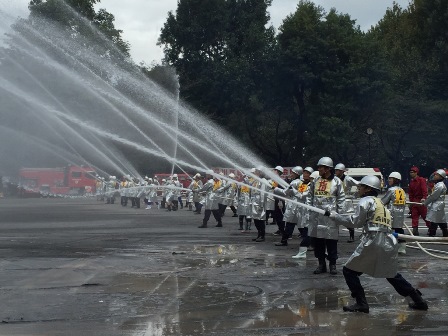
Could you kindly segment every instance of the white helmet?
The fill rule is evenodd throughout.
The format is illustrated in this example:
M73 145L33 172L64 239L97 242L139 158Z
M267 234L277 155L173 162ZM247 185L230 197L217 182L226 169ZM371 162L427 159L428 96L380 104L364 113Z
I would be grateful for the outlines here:
M235 178L235 174L234 173L230 173L229 176L230 178L234 179Z
M375 176L371 175L367 176L364 176L361 180L359 184L363 185L368 186L379 191L381 190L381 183L379 179Z
M393 172L389 174L389 178L394 178L401 181L402 178L400 173L398 172Z
M315 178L319 177L319 172L317 171L313 171L315 172L311 173L310 178L317 179Z
M162 179L162 182L166 182L166 179Z
M177 174L173 174L172 177L174 178L178 178L178 175Z
M290 170L294 173L299 176L303 174L303 168L301 166L297 166L295 167Z
M154 182L153 181L153 179L151 178L147 178L147 181L150 183Z
M333 160L331 158L327 157L323 157L318 161L317 166L325 166L331 168L333 168Z
M304 171L306 171L310 173L311 175L314 171L314 169L313 168L308 166L309 167L304 168Z
M335 170L337 170L346 171L346 168L344 164L340 163L339 163L335 166Z
M197 173L192 177L195 178L200 178L201 176L201 174Z
M444 179L445 179L447 175L446 174L446 173L444 169L439 169L435 172L438 174Z
M250 170L250 174L251 172L252 174L256 172L256 168L251 168Z
M277 166L273 169L279 171L282 175L284 171L283 167L279 166Z

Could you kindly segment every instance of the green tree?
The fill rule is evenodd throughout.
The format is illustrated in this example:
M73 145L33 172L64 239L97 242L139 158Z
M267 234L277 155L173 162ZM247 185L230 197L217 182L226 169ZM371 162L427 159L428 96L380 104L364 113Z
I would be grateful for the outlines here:
M328 14L320 7L309 1L300 1L296 11L283 21L278 38L281 50L281 60L284 88L288 93L295 112L294 129L296 136L295 146L296 150L295 157L298 163L307 160L313 162L321 155L330 153L337 160L359 164L366 163L367 155L364 150L366 142L365 130L377 123L377 103L384 85L381 80L382 68L374 61L376 52L349 15L337 13L333 8Z

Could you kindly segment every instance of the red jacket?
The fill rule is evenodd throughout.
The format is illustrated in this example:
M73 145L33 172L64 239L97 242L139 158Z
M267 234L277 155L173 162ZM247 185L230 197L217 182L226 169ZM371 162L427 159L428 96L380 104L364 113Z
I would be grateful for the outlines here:
M409 192L409 200L412 202L420 202L422 198L423 199L426 199L428 194L426 182L426 179L422 177L418 176L415 178L410 180L409 187L408 194Z

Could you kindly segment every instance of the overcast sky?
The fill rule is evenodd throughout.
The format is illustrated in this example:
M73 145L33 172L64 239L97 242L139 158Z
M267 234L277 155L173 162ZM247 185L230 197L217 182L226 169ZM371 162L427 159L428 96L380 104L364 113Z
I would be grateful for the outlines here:
M123 31L123 38L131 44L131 55L136 63L143 61L150 65L152 61L160 62L163 56L162 48L156 45L159 34L169 11L175 12L177 5L177 0L101 0L100 4L96 5L96 9L104 8L115 16L115 26ZM350 14L351 18L355 20L362 30L367 30L382 18L387 8L392 6L393 0L315 0L314 2L327 10L333 7L339 12ZM270 8L271 22L276 29L280 26L284 18L295 11L299 0L274 0ZM0 10L14 11L14 15L26 16L28 0L0 0ZM407 7L409 0L394 0L403 7Z

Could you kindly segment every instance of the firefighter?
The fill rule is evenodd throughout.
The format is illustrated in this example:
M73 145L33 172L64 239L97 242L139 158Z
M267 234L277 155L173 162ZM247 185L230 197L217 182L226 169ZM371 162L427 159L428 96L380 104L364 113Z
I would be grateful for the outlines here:
M115 192L117 183L116 178L115 176L110 176L107 184L106 191L107 196L106 199L106 204L114 204L115 200Z
M287 246L289 237L291 237L295 227L299 220L298 217L298 205L290 201L286 201L285 212L283 216L285 223L285 228L282 234L281 242L275 244L275 246ZM299 188L301 184L300 176L303 174L303 169L301 166L297 166L291 169L291 181L288 189L278 188L277 186L274 190L274 194L282 196L291 199L295 201L299 201L300 194L296 192Z
M189 188L191 191L192 198L192 202L193 202L195 207L195 211L193 213L197 214L201 214L201 207L202 205L200 204L201 198L199 191L203 186L203 184L201 180L201 174L198 173L193 176L193 181L190 185Z
M128 198L126 193L128 192L126 190L128 186L128 180L127 182L126 176L122 176L120 184L120 195L121 197L120 202L122 206L127 206Z
M225 211L228 205L229 206L230 206L234 214L233 217L236 217L236 210L233 204L237 188L237 184L229 180L221 187L220 194L221 192L221 200L219 205L220 207L221 216L224 216ZM228 177L231 179L235 179L235 175L231 172Z
M298 227L302 240L299 246L299 250L297 254L291 257L297 259L306 259L306 254L308 249L310 245L310 238L308 234L308 219L306 215L307 212L305 208L299 206L297 209L298 213L297 217L298 219ZM306 167L303 172L303 179L297 189L298 195L298 201L302 203L306 203L306 198L309 192L309 188L311 180L311 176L314 171L312 167Z
M444 179L446 178L446 172L442 169L438 169L433 177L434 186L430 195L425 199L421 200L424 205L428 207L428 211L426 219L430 222L429 232L429 236L436 236L437 227L441 227L440 228L444 237L448 236L447 222L445 212L445 195L447 191L447 187L444 183Z
M249 233L251 229L252 220L251 215L250 190L250 186L253 182L253 178L243 175L243 183L245 184L239 186L237 193L237 213L239 220L239 228L242 233ZM255 173L255 168L251 168L251 174ZM245 227L243 230L243 222L245 219Z
M172 185L173 189L172 190L172 197L171 201L172 209L173 211L177 211L180 204L182 210L183 206L183 205L181 197L181 191L180 189L182 186L178 179L178 175L177 174L173 174L172 179Z
M400 186L401 180L402 178L400 172L393 172L389 174L388 181L389 187L385 195L381 199L382 203L386 206L391 213L392 219L392 228L395 232L400 234L404 234L403 225L404 227L404 214L406 207L406 195L404 190ZM406 242L403 240L399 240L398 243L399 246L398 251L399 254L406 254Z
M258 242L265 242L266 220L266 211L267 195L269 191L272 191L272 185L265 179L263 169L259 167L260 168L255 169L255 174L258 178L254 179L251 190L251 216L257 229L257 237L251 240Z
M221 186L221 180L217 176L213 177L213 170L206 171L206 177L207 181L199 191L199 192L204 194L203 204L205 209L204 213L203 224L198 228L207 228L207 224L210 217L212 213L217 222L216 227L223 227L221 217L219 210L217 197L216 192Z
M345 195L342 182L334 173L332 159L328 157L322 157L317 163L319 175L311 184L309 192L306 199L306 204L311 206L330 211L342 212L345 204ZM334 275L337 274L336 265L336 261L338 258L338 252L337 247L339 232L339 228L333 221L314 212L309 212L309 235L314 238L314 254L320 263L313 274L327 273L326 261L326 257L329 261L330 274Z
M338 163L335 167L335 175L343 182L343 186L346 198L343 213L350 213L354 211L353 204L353 200L354 196L351 192L352 187L357 186L359 182L346 174L347 169L344 164ZM349 243L354 242L354 229L349 229Z
M377 196L381 189L380 180L374 176L364 176L358 186L359 194L361 198L353 215L340 215L333 211L325 213L336 223L351 228L364 228L360 243L343 268L343 272L347 285L351 292L351 296L356 299L356 303L343 307L343 311L369 313L369 306L366 299L364 289L360 283L359 276L364 273L376 278L385 278L401 296L412 298L413 302L409 304L409 308L420 310L428 310L428 305L422 298L420 291L416 289L397 272L398 264L397 258L398 248L397 240L392 234L391 215L389 211Z

